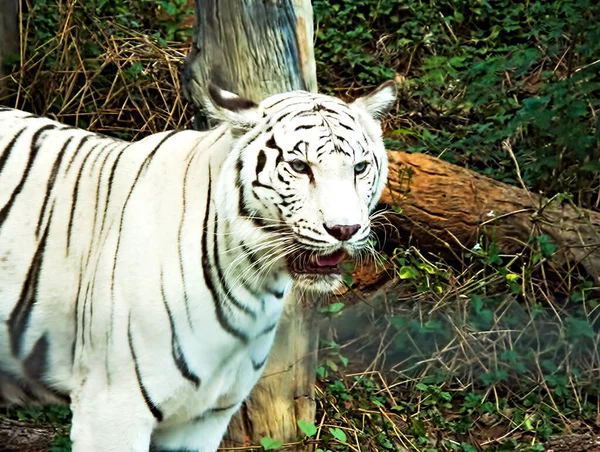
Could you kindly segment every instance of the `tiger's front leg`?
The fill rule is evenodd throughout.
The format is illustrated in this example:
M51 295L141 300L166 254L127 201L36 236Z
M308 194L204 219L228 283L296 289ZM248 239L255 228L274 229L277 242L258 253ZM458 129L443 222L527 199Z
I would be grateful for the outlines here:
M73 414L71 432L72 452L148 452L153 428L156 424L156 420L148 410L143 399L136 388L128 387L126 385L108 386L102 378L95 379L90 375L80 389L72 393L71 409Z
M232 416L239 409L240 403L226 409L210 410L205 414L186 423L162 428L159 425L152 438L152 446L149 452L215 452L220 444Z

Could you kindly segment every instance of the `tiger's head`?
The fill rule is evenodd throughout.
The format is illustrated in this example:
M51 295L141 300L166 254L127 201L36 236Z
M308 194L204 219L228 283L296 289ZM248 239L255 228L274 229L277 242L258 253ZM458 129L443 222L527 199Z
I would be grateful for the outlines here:
M370 216L378 201L387 179L387 156L381 136L380 118L395 103L397 92L395 82L385 83L369 94L349 104L330 96L299 91L271 96L258 104L211 85L209 108L214 116L229 124L231 132L237 137L235 148L229 158L229 167L234 169L239 196L235 203L238 218L257 227L237 227L241 243L272 269L282 268L288 271L297 285L317 291L332 291L342 283L340 264L345 260L355 258L368 248L371 231Z

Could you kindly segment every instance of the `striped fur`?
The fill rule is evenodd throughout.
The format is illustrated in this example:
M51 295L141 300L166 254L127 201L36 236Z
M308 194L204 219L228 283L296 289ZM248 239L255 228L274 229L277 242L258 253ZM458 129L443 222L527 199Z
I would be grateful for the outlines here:
M0 108L0 404L70 403L73 413L72 438L74 451L216 450L230 418L251 390L265 365L286 295L294 285L327 292L339 285L340 275L325 264L342 252L352 257L365 248L370 233L369 218L386 180L387 162L377 118L394 100L395 88L390 83L350 105L331 97L300 92L272 96L258 105L214 88L208 98L210 111L224 123L210 132L176 131L155 134L133 144L66 126L16 110ZM346 225L357 225L352 237L338 236Z

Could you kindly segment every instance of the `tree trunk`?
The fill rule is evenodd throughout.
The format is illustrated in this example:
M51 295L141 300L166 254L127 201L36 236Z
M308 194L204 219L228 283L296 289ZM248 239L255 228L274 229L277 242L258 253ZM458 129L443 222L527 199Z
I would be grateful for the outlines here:
M55 439L57 432L54 426L45 424L36 424L32 423L0 418L0 451L5 452L44 452L51 446Z
M567 201L556 197L550 200L520 188L502 183L427 155L389 151L390 166L388 184L381 199L384 204L401 207L403 216L390 215L389 219L404 233L412 234L421 248L436 252L473 247L483 231L495 238L502 252L513 253L523 249L533 236L544 234L548 236L557 249L550 262L559 267L582 267L596 282L600 282L600 212L579 209Z
M6 95L5 82L4 77L8 74L5 70L5 65L7 61L7 57L18 54L20 48L18 15L19 9L19 0L0 0L0 104Z
M201 111L201 107L204 90L209 80L228 90L257 102L273 94L299 89L317 92L316 65L314 58L312 6L310 0L220 0L196 0L196 18L192 48L184 63L182 84L185 98ZM198 129L206 124L197 124Z
M313 46L312 6L310 0L196 0L196 19L192 49L183 66L183 87L185 98L201 112L202 95L209 80L228 90L258 102L272 94L294 90L316 91L316 74ZM315 413L314 388L318 331L315 323L308 310L303 308L300 298L292 294L286 302L286 310L278 328L274 346L262 378L231 423L224 444L229 447L251 443L256 444L265 436L286 442L295 441L298 435L296 420L313 421ZM208 125L204 117L198 113L195 118L195 128L202 129Z

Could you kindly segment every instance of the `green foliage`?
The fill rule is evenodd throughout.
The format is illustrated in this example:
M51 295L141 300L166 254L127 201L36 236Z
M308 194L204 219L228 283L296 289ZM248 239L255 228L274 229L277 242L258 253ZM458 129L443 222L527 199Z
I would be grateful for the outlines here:
M298 420L297 423L298 426L304 434L308 437L313 437L317 432L317 427L312 422L308 422L303 420Z
M507 147L513 150L525 183L530 189L548 194L571 192L583 206L597 205L600 180L600 139L598 110L600 106L600 33L597 24L600 19L600 4L593 0L536 0L527 2L464 0L423 1L417 0L315 0L313 4L317 26L316 57L319 78L323 86L373 85L393 76L402 81L402 97L392 135L398 140L391 148L415 152L429 152L509 183L517 183L516 168Z
M9 408L3 411L5 412L0 411L0 415L4 415L21 421L27 421L50 424L58 427L69 423L71 419L71 413L69 408L65 406L53 405L44 408L36 407L21 407Z
M269 437L265 437L261 438L260 443L264 450L275 450L280 448L283 446L283 442L280 440L273 439Z

